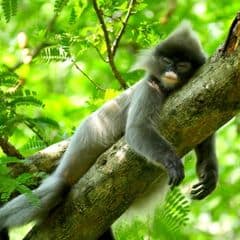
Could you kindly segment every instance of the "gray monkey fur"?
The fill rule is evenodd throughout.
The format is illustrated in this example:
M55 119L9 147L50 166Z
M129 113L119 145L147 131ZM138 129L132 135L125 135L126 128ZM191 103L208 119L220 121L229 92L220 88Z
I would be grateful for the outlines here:
M155 48L146 51L141 54L137 63L133 66L132 70L140 69L144 69L146 73L145 77L134 85L125 91L119 96L105 104L98 110L85 119L76 130L67 149L62 158L59 165L51 176L45 179L39 187L32 192L40 199L40 205L32 205L29 200L25 195L20 195L4 205L0 210L0 229L15 226L22 225L36 219L41 219L54 207L62 200L62 196L66 189L78 181L95 162L99 156L124 135L127 142L136 152L145 157L150 161L163 169L166 173L161 181L158 185L166 185L167 181L174 186L179 184L184 177L184 171L181 159L177 156L168 142L156 132L151 116L157 114L167 95L156 93L153 85L149 84L149 76L157 77L157 81L161 81L159 69L159 63L157 57L156 52L164 46L167 48L172 45L176 47L183 45L195 54L197 58L205 59L204 53L197 37L188 24L184 23L177 28L170 36ZM217 179L217 166L214 145L214 139L211 135L208 140L195 148L199 149L204 146L204 151L197 151L198 155L198 164L197 168L200 181L195 190L195 198L199 199L203 198L215 188ZM207 165L210 165L216 177L215 181L209 186L210 190L205 195L204 188L209 179L207 172Z

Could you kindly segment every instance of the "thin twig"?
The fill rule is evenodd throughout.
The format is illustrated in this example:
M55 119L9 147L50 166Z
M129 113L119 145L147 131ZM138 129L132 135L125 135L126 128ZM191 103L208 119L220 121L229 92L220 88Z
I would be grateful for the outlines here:
M77 61L72 60L73 65L77 68L76 69L80 71L93 85L98 89L102 91L103 91L107 90L105 89L98 84L86 73L82 70L76 62Z
M21 79L18 79L18 80L15 85L16 86L10 87L8 88L7 91L8 94L13 94L14 93L24 85L25 81L22 77Z
M58 15L56 12L53 17L52 17L48 23L44 36L46 37L49 32L52 32L52 30L56 22Z
M171 16L172 16L175 11L177 7L177 0L169 0L168 3L168 9L165 14L160 20L161 25L162 24L166 24L169 20Z
M42 49L44 49L46 47L51 45L52 44L45 42L40 43L37 47L36 47L32 50L32 54L29 56L31 57L31 61L28 63L32 62L33 59L38 56ZM24 61L18 61L20 62L16 63L13 67L9 68L10 71L14 71L20 67L24 64Z
M109 63L113 73L116 78L119 82L122 88L126 89L128 87L126 82L121 75L116 66L114 60L114 56L112 52L112 50L110 38L108 32L107 27L104 20L102 11L99 7L97 3L97 0L93 0L93 6L98 18L103 32L107 50L108 60Z
M122 23L122 27L119 31L114 41L111 49L113 57L114 55L115 57L116 51L117 49L122 36L124 33L129 19L132 14L134 7L136 3L136 0L130 0L127 12L125 18Z
M107 63L109 62L105 59L107 58L104 58L104 57L101 53L99 49L95 46L94 45L93 43L92 45L94 49L95 47L97 54L98 52L99 57L106 63Z
M116 66L113 58L112 57L109 59L109 63L111 67L113 73L116 78L119 82L122 88L124 89L128 88L128 86L126 82L118 70Z
M24 120L24 124L30 129L31 129L32 132L35 133L38 138L42 141L43 141L46 146L50 145L49 144L43 136L41 136L41 135L37 129L36 129L34 124L30 121L26 120L25 122Z

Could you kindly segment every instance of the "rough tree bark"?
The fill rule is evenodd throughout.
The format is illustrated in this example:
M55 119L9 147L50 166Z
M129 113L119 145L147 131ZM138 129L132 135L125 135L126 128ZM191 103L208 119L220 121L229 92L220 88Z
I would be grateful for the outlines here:
M100 156L96 163L89 171L73 188L70 193L66 198L66 201L53 211L48 218L38 226L34 227L32 231L25 237L25 240L59 239L63 240L95 239L125 211L136 197L144 191L159 175L161 170L147 163L128 148L123 138L121 140L110 149ZM163 108L160 115L156 116L160 133L173 145L180 156L184 155L198 143L214 132L225 123L231 119L239 111L240 103L240 50L238 46L240 32L238 15L234 21L227 40L223 48L214 55L201 69L191 82L179 91L170 96ZM41 162L41 157L37 160Z

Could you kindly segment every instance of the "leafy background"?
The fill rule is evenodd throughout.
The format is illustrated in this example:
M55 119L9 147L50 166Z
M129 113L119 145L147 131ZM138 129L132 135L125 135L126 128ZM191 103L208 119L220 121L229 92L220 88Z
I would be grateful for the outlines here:
M6 201L14 191L25 192L29 193L29 188L35 185L35 176L24 174L15 179L9 176L10 171L7 167L7 163L12 164L44 147L70 136L76 127L83 118L96 109L103 103L121 92L125 83L130 86L142 76L142 72L129 72L129 68L133 64L136 54L140 49L147 48L156 44L170 33L172 29L184 19L190 20L194 28L199 34L202 44L210 57L226 38L229 27L238 10L240 5L238 0L229 1L191 0L146 1L142 0L134 1L134 8L128 22L124 33L113 57L113 63L109 64L106 44L103 32L97 16L94 10L92 1L82 0L58 0L52 1L37 0L33 1L21 0L2 0L0 12L0 65L0 144L2 151L0 155L0 188L2 201ZM240 180L239 160L240 120L236 118L218 131L217 147L220 169L220 178L217 190L206 199L202 201L190 201L189 196L190 186L196 181L193 154L188 154L185 160L186 178L180 188L181 192L171 193L177 201L171 204L171 194L168 198L169 208L165 205L159 209L152 221L137 221L131 224L115 224L114 229L117 239L236 239L240 239L240 210L239 206L240 200L239 186ZM129 8L128 1L122 1L98 0L108 30L110 41L115 41L122 27ZM11 232L13 238L18 240L26 229L21 228ZM175 213L165 216L175 203ZM173 216L180 216L177 224ZM119 83L119 79L124 79L124 84ZM116 71L122 77L116 78Z

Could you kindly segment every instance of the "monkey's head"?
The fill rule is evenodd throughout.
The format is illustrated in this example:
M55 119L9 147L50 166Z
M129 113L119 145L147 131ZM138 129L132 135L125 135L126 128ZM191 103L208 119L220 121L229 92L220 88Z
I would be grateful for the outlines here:
M139 60L133 67L132 70L139 69L143 69L149 74L155 77L161 84L165 88L170 90L175 89L181 86L187 82L193 75L200 66L204 64L206 58L199 40L196 34L192 29L190 23L184 22L163 41L153 49L143 51L140 55Z

